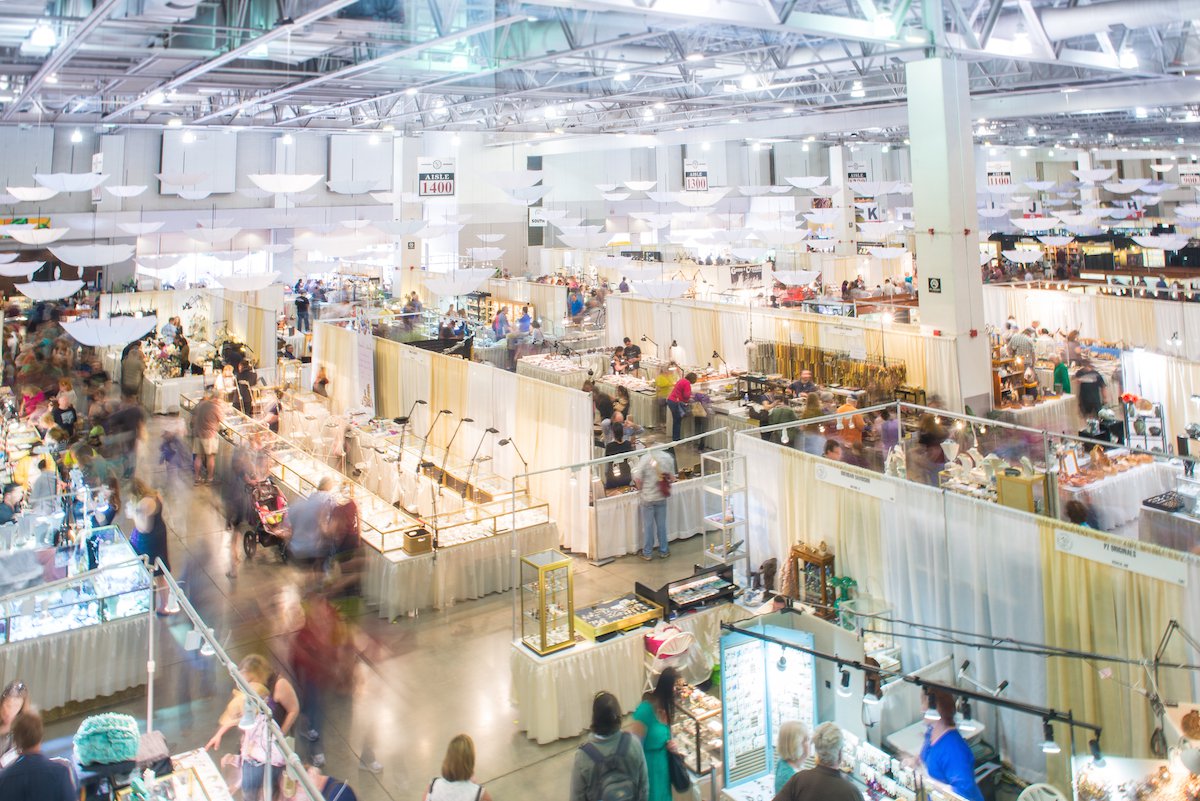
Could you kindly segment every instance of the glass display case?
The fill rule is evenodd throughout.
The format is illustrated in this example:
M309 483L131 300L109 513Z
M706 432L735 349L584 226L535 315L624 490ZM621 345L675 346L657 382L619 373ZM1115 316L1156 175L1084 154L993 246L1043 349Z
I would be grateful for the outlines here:
M424 521L427 528L434 532L436 547L441 548L463 544L499 534L549 523L550 519L549 507L546 502L520 494L516 498L475 505L468 503L459 510L441 513L429 517Z
M720 764L722 751L721 700L683 683L678 689L675 708L676 714L671 722L672 738L690 771L697 775L705 774Z
M797 587L794 597L801 602L815 607L818 616L831 620L835 616L834 605L837 594L833 585L835 556L828 552L826 545L823 541L817 549L801 544L796 544L791 547L788 557L792 564L792 574L796 577Z
M89 563L97 565L97 572L41 590L36 588L10 596L11 600L0 604L0 644L15 643L149 613L153 604L152 581L149 573L119 529L110 526L91 530L88 538L74 546L57 549L55 559L65 569L67 578L88 572Z
M662 617L663 609L658 603L639 597L634 593L628 593L619 597L603 601L575 611L575 628L585 637L594 641L615 633L633 629Z
M704 559L710 564L739 564L739 579L748 584L749 570L748 537L746 523L746 457L726 448L700 454L703 481L704 527L702 534Z
M539 655L545 655L574 645L573 581L570 558L557 550L551 549L522 557L520 562L521 576L521 642Z
M693 576L672 581L655 590L639 582L635 583L635 593L662 606L668 619L688 611L730 601L739 590L733 578L734 568L732 564L722 564L706 568L695 565Z

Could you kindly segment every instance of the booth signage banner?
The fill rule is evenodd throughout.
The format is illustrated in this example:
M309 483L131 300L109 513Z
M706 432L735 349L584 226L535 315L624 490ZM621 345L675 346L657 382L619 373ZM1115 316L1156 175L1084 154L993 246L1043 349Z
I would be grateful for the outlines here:
M99 174L103 172L103 162L104 158L102 152L93 153L91 160L91 172ZM102 186L98 185L91 190L91 201L94 205L100 203L102 199Z
M1200 163L1190 163L1186 164L1179 164L1177 168L1178 172L1180 185L1187 186L1200 186Z
M532 228L546 228L548 220L545 215L545 209L541 207L529 207L528 213L529 219L528 225Z
M1183 587L1187 586L1187 566L1183 562L1164 555L1147 552L1140 549L1134 540L1118 544L1074 532L1058 529L1055 536L1056 550L1123 570L1161 580Z
M846 179L848 182L857 181L869 181L869 173L867 164L863 162L849 162L846 166Z
M1012 169L1010 161L986 161L986 180L988 186L1006 186L1012 184Z
M684 190L704 192L709 190L708 177L708 166L706 161L689 159L684 161Z
M418 159L418 196L423 197L446 197L455 195L455 163L453 158L433 158L423 157Z
M889 481L869 476L863 476L825 464L818 464L815 469L817 479L823 482L869 495L880 500L895 502L895 486Z

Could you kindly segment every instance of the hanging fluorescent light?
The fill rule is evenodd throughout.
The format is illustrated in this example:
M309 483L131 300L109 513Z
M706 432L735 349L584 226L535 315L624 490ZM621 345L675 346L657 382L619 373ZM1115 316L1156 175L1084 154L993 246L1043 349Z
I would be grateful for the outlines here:
M613 80L620 83L627 82L631 80L631 74L626 71L619 71L613 76Z
M80 129L76 128L71 134L70 141L74 144L78 144L83 141L83 137L82 133Z
M147 97L146 102L149 105L162 105L165 101L165 96L163 92L159 91L155 91Z
M1138 58L1135 52L1130 48L1125 48L1120 51L1118 58L1118 66L1122 69L1132 70L1137 68L1139 64Z
M740 78L740 85L743 90L751 90L760 87L760 82L757 76L747 73Z
M1061 753L1061 747L1054 741L1052 725L1048 719L1043 722L1043 728L1044 738L1040 745L1042 752L1048 755L1058 754Z
M703 53L697 52L693 52L688 54L685 58L686 61L691 62L697 62L703 60L705 57Z
M791 114L795 112L795 106L785 106L780 110L785 114Z
M167 121L167 126L171 128L178 128L182 126L183 122L181 118L177 117L173 117Z
M1144 107L1135 107L1135 119L1148 119L1148 110Z
M406 96L415 96L419 91L417 87L408 87L405 91Z
M865 97L865 91L861 80L857 80L853 82L850 94L851 98L861 98Z
M47 23L42 21L35 26L30 35L29 41L32 46L39 48L53 48L58 44L57 35L53 28Z

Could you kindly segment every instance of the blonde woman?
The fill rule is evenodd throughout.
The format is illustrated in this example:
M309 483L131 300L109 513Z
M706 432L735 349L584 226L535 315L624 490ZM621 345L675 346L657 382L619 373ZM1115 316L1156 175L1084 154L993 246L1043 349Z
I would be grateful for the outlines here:
M475 758L475 747L472 739L467 734L459 734L450 741L442 764L441 775L433 779L425 796L425 801L492 801L490 793L474 780Z
M799 771L807 760L809 755L810 741L809 731L804 723L794 720L782 722L777 735L776 751L777 761L775 776L775 793L779 793L792 775Z

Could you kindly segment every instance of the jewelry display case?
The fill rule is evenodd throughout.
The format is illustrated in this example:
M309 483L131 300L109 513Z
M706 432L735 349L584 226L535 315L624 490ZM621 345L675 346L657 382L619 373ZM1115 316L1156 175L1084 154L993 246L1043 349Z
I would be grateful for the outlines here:
M59 548L55 554L55 562L65 573L66 578L88 572L89 563L97 565L98 572L44 590L18 594L14 600L0 605L0 644L17 643L150 613L153 602L151 577L121 531L115 525L92 530L86 539L74 546Z
M748 536L746 525L746 499L747 487L746 457L731 450L721 449L700 454L703 481L704 529L702 533L704 558L708 564L739 564L739 578L748 582L749 564Z
M672 581L655 590L638 582L634 584L637 596L654 601L662 607L669 620L682 613L732 600L739 590L734 580L732 564L722 564L706 568L696 565L692 576Z
M815 607L817 616L832 620L836 613L832 607L837 596L832 581L834 577L834 555L828 551L823 541L817 549L801 544L796 544L791 547L788 557L792 564L792 573L796 577L797 587L794 597L801 602Z
M615 633L630 630L662 617L663 609L658 603L639 597L634 593L628 593L619 597L594 604L575 611L575 629L588 639L594 641Z
M773 746L779 726L786 720L799 720L812 732L816 716L816 686L814 656L773 642L766 642L738 631L725 631L720 639L724 785L728 788L774 774L776 757ZM814 640L812 633L747 621L758 632L780 641L812 650Z
M511 531L548 523L550 522L549 503L522 495L513 499L475 505L469 504L456 511L439 513L424 519L425 526L435 535L436 547L441 548L464 544Z
M678 688L675 709L677 713L672 722L672 738L689 770L698 775L706 774L721 762L722 747L721 700L688 685L684 684Z
M557 550L551 549L522 557L520 562L521 578L521 639L524 645L539 655L545 655L574 645L573 581L570 558Z

